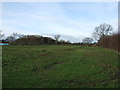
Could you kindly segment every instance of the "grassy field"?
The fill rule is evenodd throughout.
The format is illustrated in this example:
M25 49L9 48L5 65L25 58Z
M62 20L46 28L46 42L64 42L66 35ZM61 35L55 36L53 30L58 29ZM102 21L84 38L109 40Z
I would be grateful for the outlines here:
M3 46L3 55L2 60L3 78L3 88L113 88L118 87L118 54L115 52L98 47L91 47L75 46L71 46L48 45L24 45L19 46L15 45L17 46Z

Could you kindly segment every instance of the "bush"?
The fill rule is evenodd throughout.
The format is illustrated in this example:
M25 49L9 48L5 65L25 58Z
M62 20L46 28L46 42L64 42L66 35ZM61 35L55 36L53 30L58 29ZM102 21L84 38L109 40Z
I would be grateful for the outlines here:
M119 44L118 46L119 42L118 44L118 39L120 39L120 34L113 34L115 35L108 36L104 36L104 37L100 39L99 43L99 47L100 45L101 47L110 49L120 51Z
M16 40L17 45L18 44L27 45L34 45L47 44L55 44L55 40L51 38L45 37L34 35L28 35L26 36L25 36Z

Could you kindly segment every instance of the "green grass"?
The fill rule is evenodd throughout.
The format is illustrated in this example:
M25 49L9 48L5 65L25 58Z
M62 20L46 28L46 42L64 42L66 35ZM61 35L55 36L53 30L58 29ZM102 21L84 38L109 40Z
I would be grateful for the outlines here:
M118 54L112 51L108 50L98 47L87 47L67 45L66 46L58 45L21 45L11 46L13 45L9 46L3 46L3 51L2 64L3 74L2 78L3 80L3 88L113 88L118 87ZM111 66L109 68L108 64L109 65Z

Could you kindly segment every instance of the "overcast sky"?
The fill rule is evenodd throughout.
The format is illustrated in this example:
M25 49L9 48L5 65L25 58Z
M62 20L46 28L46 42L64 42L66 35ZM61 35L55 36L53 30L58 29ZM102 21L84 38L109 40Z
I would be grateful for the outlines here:
M116 2L3 2L2 5L3 31L4 34L9 35L14 32L20 33L23 34L29 34L33 35L34 34L48 36L54 36L55 34L59 34L61 35L61 39L73 41L71 42L79 42L85 37L91 37L92 32L93 32L95 27L102 23L107 23L112 25L114 29L114 31L117 31L118 25L118 3Z

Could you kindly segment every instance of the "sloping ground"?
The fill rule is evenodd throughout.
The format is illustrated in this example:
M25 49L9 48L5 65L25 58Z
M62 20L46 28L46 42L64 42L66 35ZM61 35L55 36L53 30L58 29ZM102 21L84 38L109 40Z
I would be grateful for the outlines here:
M118 64L118 54L109 50L97 47L90 47L72 46L42 45L43 46L31 45L32 46L26 45L21 46L17 45L19 46L3 46L3 57L2 61L3 67L3 88L113 88L118 87L118 75Z

